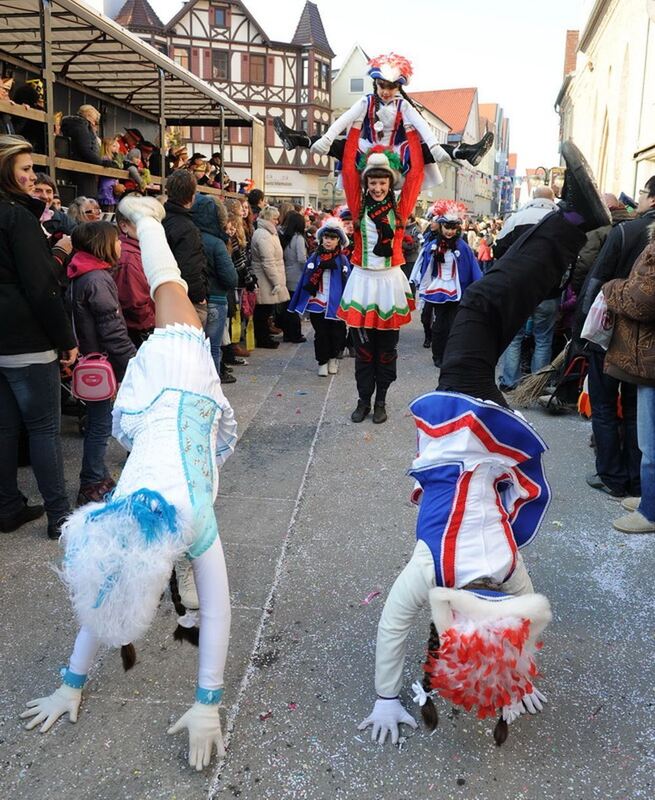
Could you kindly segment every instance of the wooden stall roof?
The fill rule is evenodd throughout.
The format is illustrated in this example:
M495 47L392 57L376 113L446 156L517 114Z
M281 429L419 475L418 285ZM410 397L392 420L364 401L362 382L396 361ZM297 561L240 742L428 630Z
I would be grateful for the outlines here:
M52 60L56 80L93 91L110 102L129 107L155 121L160 120L159 70L165 75L165 101L164 114L168 124L206 124L211 119L217 120L222 106L226 125L259 125L264 124L246 109L110 19L76 0L51 0L52 40ZM4 57L18 65L31 66L37 73L42 67L40 16L42 4L49 0L3 0L0 4L0 58Z

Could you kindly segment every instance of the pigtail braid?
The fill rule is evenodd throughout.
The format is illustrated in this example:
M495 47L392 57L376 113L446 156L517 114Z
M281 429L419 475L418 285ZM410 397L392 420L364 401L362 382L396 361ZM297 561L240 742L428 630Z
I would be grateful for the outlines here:
M440 645L439 637L435 625L431 622L427 648L426 659L423 667L424 671L422 682L422 687L426 693L432 692L431 679L432 668L434 661L438 660L438 652ZM421 708L421 712L424 722L429 730L435 730L438 724L438 713L435 705L431 697L428 697L427 701Z
M178 617L183 617L186 613L187 609L183 604L180 596L175 568L173 568L169 584L173 604ZM178 623L173 635L176 641L187 641L198 647L199 639L199 631L198 627L186 628Z

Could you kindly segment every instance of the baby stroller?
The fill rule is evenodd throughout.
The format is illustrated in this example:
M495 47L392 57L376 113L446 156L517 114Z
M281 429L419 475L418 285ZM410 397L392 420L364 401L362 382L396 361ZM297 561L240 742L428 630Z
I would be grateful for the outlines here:
M580 396L588 369L588 360L585 350L585 343L571 339L566 345L563 363L554 373L552 382L553 386L552 393L543 395L538 398L538 404L550 414L557 415L577 410L578 397Z
M63 416L71 416L77 419L78 430L80 435L84 436L86 425L87 415L85 402L74 397L72 390L72 369L69 367L61 367L60 374L61 400L61 412Z

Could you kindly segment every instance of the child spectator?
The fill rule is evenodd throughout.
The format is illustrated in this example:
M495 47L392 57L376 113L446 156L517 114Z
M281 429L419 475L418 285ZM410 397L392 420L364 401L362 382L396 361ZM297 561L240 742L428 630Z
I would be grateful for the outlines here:
M137 349L148 337L155 327L155 310L150 291L143 269L140 248L135 225L131 223L117 209L116 214L116 223L119 229L120 253L114 278L117 286L119 301L127 327L128 334Z

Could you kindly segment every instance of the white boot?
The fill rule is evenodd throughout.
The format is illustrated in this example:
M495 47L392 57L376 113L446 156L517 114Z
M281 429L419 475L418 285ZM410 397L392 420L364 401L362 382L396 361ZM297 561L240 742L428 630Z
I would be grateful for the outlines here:
M318 375L321 377L327 377L328 375L328 364L326 363L324 364L320 364L318 368Z
M175 562L175 568L179 592L182 603L186 609L199 609L199 600L195 583L191 562L186 557L182 557Z
M329 374L338 374L338 360L335 358L333 358L328 361L327 369Z

